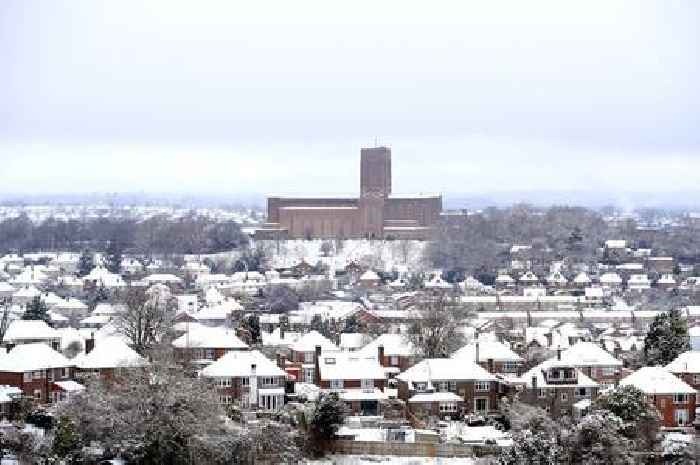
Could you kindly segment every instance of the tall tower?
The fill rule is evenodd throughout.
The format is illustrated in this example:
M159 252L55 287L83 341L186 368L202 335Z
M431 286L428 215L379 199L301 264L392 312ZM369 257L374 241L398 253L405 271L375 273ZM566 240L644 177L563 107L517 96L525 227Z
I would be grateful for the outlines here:
M391 149L383 146L372 148L361 148L361 184L360 189L362 197L369 196L380 196L384 198L391 194L391 185L392 181L391 172Z
M365 148L361 149L360 209L360 218L363 235L372 238L383 238L384 206L386 200L391 193L391 148L383 147Z

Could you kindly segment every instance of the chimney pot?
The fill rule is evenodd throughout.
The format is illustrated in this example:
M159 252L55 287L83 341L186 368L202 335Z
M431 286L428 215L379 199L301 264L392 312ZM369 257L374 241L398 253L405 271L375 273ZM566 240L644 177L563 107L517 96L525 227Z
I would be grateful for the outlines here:
M383 345L379 345L378 348L378 361L381 366L384 366L384 347Z
M558 347L557 350L557 360L560 361L561 361L561 347Z
M478 364L479 364L480 360L480 348L478 340L475 344L475 363Z

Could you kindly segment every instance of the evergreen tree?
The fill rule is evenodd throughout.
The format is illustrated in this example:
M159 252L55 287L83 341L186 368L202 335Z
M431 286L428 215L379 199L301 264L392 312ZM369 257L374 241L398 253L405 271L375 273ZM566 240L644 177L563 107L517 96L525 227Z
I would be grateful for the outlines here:
M681 315L680 310L673 309L668 312L664 312L657 315L651 324L646 336L644 344L644 357L646 364L652 366L661 365L665 365L669 363L682 353L690 350L687 322Z
M40 296L36 296L27 306L25 312L22 317L23 320L41 320L49 323L50 319L48 313L48 308L45 303Z
M347 414L347 407L344 402L340 399L336 393L329 393L325 394L321 394L315 403L308 422L308 438L310 442L310 448L318 453L322 453L324 442L333 439L341 424L342 425Z
M604 411L597 411L586 416L571 429L565 438L564 445L565 457L561 461L551 463L565 463L573 465L603 464L616 465L633 465L637 462L633 454L632 442L628 440L621 432L624 422L614 414Z
M79 450L80 442L80 438L74 423L67 416L61 416L58 420L53 441L52 449L52 453L60 459L66 458L66 457Z
M86 248L82 253L79 259L78 266L78 275L81 277L88 275L94 267L94 255Z
M242 324L243 328L249 331L252 343L254 344L259 342L261 333L259 317L256 315L249 315L243 320Z
M121 274L121 264L123 256L121 246L117 240L110 240L106 252L106 268L112 273L117 274Z

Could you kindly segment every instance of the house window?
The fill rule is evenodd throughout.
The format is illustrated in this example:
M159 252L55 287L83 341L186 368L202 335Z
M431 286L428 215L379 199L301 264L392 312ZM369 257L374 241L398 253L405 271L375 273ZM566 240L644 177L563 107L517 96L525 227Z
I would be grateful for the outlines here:
M425 391L427 387L426 383L420 382L414 382L414 390L420 392L421 392Z
M314 363L314 359L315 353L313 352L305 352L304 355L304 362L307 363Z
M579 397L583 397L587 396L587 389L585 388L577 388L576 392L576 396Z
M390 365L393 366L399 366L399 357L397 356L391 356L390 359Z
M35 390L34 391L34 398L38 400L41 400L42 396L42 394L41 390L37 390L39 389Z
M42 379L43 377L43 372L41 371L36 371L34 372L33 373L33 379Z
M605 367L601 369L601 375L605 377L607 377L614 376L616 373L616 368L614 367Z
M538 398L546 398L546 390L541 388L539 389L538 390Z
M507 373L512 373L517 371L517 366L519 365L515 362L509 361L507 361L503 363L503 371Z
M306 368L304 371L305 381L309 383L312 383L314 380L314 368Z
M554 379L555 380L560 378L560 374L559 370L551 370L549 376L550 379Z
M361 388L364 390L372 390L374 387L374 380L372 379L362 379L361 382Z
M697 374L693 376L693 384L700 384L700 375L697 375Z
M449 387L449 383L447 382L441 382L437 384L438 390L438 391L443 392L444 392L448 391Z
M449 384L449 389L451 392L455 392L457 388L456 385L457 385L456 381L450 381Z
M261 384L263 387L276 386L277 384L276 379L273 377L261 377Z
M32 373L30 372L25 372L23 375L23 380L26 384L26 382L31 382L32 380Z
M69 378L70 374L70 370L68 367L64 367L62 370L62 378Z
M478 391L484 392L485 391L489 391L490 386L490 382L486 381L479 381L475 383L475 390Z
M563 402L567 402L568 400L568 393L566 392L562 392L561 395L561 401Z
M215 353L214 349L207 349L206 352L206 359L209 360L213 360L215 357Z
M675 410L674 417L677 425L680 426L684 426L688 424L689 420L688 410L684 409L677 409L679 410Z
M457 404L453 402L444 402L439 404L439 411L442 413L452 413L457 412Z
M343 380L341 379L332 379L334 380L330 380L330 388L333 389L343 389Z
M476 398L474 401L475 411L478 412L486 412L488 409L488 399L486 398Z
M683 404L687 402L687 395L683 394L676 394L673 396L673 400L674 404Z
M220 403L223 404L231 404L232 402L232 397L230 396L219 396Z
M231 378L219 378L218 383L219 387L231 387Z
M250 384L250 378L246 377L242 378L240 378L240 382L241 386L248 387Z

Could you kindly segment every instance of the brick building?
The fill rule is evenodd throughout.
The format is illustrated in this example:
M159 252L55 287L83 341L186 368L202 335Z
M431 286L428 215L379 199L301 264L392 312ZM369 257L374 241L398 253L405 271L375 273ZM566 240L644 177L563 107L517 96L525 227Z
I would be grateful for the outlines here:
M360 197L317 198L271 196L267 200L267 223L255 233L257 238L264 239L285 238L300 239L323 238L373 238L426 239L439 219L442 208L442 198L438 195L399 195L392 193L391 160L391 151L389 147L361 148Z

